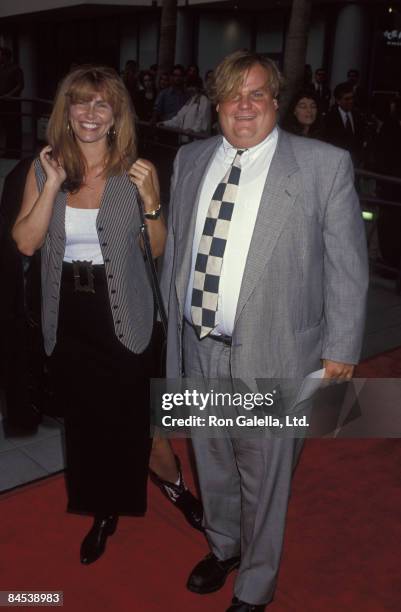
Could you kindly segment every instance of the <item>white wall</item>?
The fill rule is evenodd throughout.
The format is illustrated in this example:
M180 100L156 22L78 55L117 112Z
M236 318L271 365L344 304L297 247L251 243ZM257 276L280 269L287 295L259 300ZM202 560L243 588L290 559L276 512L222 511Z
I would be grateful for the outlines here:
M337 21L331 73L331 85L332 89L336 84L346 81L348 69L353 68L360 70L363 79L368 57L369 25L369 20L364 8L355 4L351 4L341 9L338 15Z
M250 48L251 43L250 26L250 19L243 16L239 19L233 10L232 14L205 14L200 17L199 26L198 53L198 61L202 78L208 69L213 69L222 59L226 55L238 49L245 48Z
M177 16L176 52L175 57L175 63L187 66L192 62L194 23L194 17L190 12L179 10Z
M311 26L308 37L307 51L306 56L306 63L311 65L313 73L319 68L322 67L324 58L325 30L325 21L323 15L317 15L312 18Z
M134 19L128 23L124 24L121 29L120 50L120 69L123 70L125 66L126 61L131 59L138 60L137 55L137 24Z
M284 40L283 42L284 20L283 15L269 15L261 14L261 20L259 24L256 39L256 51L259 53L281 53L283 49Z
M156 17L150 14L142 14L140 18L139 51L139 58L138 58L141 69L148 69L152 64L157 63L158 33L158 23Z

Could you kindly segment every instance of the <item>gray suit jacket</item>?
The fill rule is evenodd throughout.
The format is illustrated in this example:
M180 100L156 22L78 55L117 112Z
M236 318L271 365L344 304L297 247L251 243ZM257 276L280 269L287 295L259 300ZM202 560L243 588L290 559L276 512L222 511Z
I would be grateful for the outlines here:
M368 274L366 239L358 199L354 189L352 164L348 153L325 143L294 136L280 130L278 143L265 184L246 264L236 313L231 358L231 373L234 378L251 377L271 378L300 377L319 367L321 358L347 363L358 363L364 327ZM176 157L172 184L169 219L169 230L162 276L162 289L169 316L167 355L167 377L182 376L182 343L183 311L190 270L193 235L202 180L221 141L221 136L204 141L192 143L180 149Z

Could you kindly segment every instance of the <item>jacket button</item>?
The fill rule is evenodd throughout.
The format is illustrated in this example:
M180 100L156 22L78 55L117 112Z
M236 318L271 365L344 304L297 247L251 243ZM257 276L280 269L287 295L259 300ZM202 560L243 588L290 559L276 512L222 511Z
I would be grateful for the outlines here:
M113 306L113 309L117 309L118 307L117 303L116 305L115 303Z
M116 323L117 324L121 324L121 320L117 320Z
M103 242L102 245L102 246L106 247L107 246L107 242Z
M100 227L99 226L98 231L102 232L100 231L103 231L103 227Z
M119 338L123 338L123 334L119 334L118 338L119 336Z
M108 277L110 279L112 279L114 277L113 274L109 274Z
M110 259L109 258L105 258L104 261L105 263L109 263L110 261Z
M115 294L116 292L115 288L114 290L113 288L111 291L111 294Z

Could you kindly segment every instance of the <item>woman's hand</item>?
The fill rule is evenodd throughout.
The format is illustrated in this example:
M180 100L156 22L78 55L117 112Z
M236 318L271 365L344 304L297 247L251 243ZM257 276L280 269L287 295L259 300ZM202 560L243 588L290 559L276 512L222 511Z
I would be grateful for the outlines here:
M46 174L46 182L50 185L54 186L58 190L66 179L66 173L64 169L61 165L58 160L54 159L52 155L52 147L48 145L49 146L44 147L40 153L40 160L43 168Z
M137 187L144 204L144 212L151 212L157 209L160 204L160 188L156 168L150 161L139 158L131 167L128 172L130 179Z

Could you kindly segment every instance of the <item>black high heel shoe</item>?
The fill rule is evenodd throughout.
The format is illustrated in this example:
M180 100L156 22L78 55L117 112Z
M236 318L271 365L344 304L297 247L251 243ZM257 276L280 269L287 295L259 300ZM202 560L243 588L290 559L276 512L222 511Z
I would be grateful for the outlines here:
M107 537L113 535L116 529L118 521L118 515L110 514L112 515L96 515L92 527L81 543L80 558L82 564L89 564L94 562L104 553L106 545Z
M181 511L188 523L194 528L203 532L202 522L203 516L203 508L201 503L191 492L186 486L182 474L181 466L179 458L175 454L175 459L179 476L179 485L160 478L153 470L149 470L151 479L160 489L166 498Z

